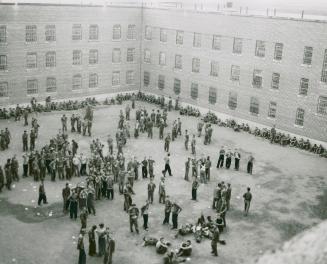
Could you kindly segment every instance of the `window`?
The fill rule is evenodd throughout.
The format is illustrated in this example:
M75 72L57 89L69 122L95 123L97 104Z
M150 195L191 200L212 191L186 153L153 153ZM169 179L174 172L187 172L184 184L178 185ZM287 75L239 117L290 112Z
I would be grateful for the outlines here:
M191 92L190 94L192 99L195 100L198 98L198 83L191 83Z
M8 86L8 82L0 82L0 98L9 97Z
M178 69L182 69L182 55L175 55L175 68Z
M217 61L211 61L211 66L210 75L214 77L218 77L219 69L219 65Z
M179 45L183 45L183 38L184 32L182 31L176 31L176 44Z
M46 82L46 91L47 93L51 93L56 92L57 88L56 87L56 78L52 77L47 77Z
M209 103L211 104L215 104L217 100L217 89L214 87L210 87L209 90L209 96L208 100L209 98Z
M143 77L144 85L145 86L149 86L150 82L150 73L145 71L144 74L144 79Z
M112 63L120 63L121 61L121 52L120 48L114 48L112 54Z
M121 38L121 26L118 24L117 24L113 26L113 34L112 39L115 40L120 40Z
M2 25L1 27L0 25L0 43L6 43L7 41L7 39L6 26Z
M164 66L166 65L166 57L164 52L160 52L159 55L159 65Z
M158 88L160 89L164 89L165 87L165 76L163 75L159 75L158 78Z
M29 79L31 80L27 80L27 95L39 94L38 93L38 81L35 79Z
M132 24L131 24L129 25L128 26L127 35L127 39L130 40L136 40L137 36L136 25Z
M46 25L45 28L45 39L47 42L51 42L56 41L56 26L54 25Z
M321 77L321 82L327 83L327 49L325 49L323 63Z
M234 38L233 49L233 53L236 54L241 54L242 52L242 38Z
M46 57L45 60L45 66L48 68L56 67L56 52L52 51L51 52L47 52L45 56Z
M318 101L317 112L318 114L327 115L327 97L325 96L319 96ZM1 90L0 88L0 92L1 94Z
M237 93L235 92L230 92L229 95L228 106L231 110L235 110L237 107Z
M98 62L98 50L93 49L89 51L89 64L92 65L97 64Z
M174 81L174 93L177 95L179 95L181 91L181 80L175 78Z
M0 55L0 70L7 70L7 56L5 55Z
M82 28L81 24L73 24L72 29L72 40L82 40Z
M259 113L259 100L255 97L251 97L250 102L250 113L254 115L258 115Z
M283 43L275 43L274 59L274 60L278 61L282 60L283 50Z
M90 73L89 76L89 88L97 88L98 86L98 75L95 73Z
M128 48L127 51L127 62L134 62L135 60L135 48Z
M79 74L75 75L74 74L72 81L72 90L78 90L82 89L82 76Z
M273 73L272 76L271 88L274 89L279 89L280 74L278 73Z
M36 42L37 40L37 26L35 25L28 25L26 26L26 30L25 41L28 42Z
M216 50L220 50L221 48L221 36L217 35L213 35L212 45L212 49Z
M26 66L28 69L37 68L37 53L27 53L26 62Z
M135 80L134 75L135 77L134 71L130 70L126 72L126 84L134 84L134 78Z
M112 86L116 86L120 85L120 71L114 71L112 77Z
M199 33L194 33L193 42L193 47L201 47L201 34Z
M73 65L81 65L82 63L82 52L79 50L74 50L73 53Z
M197 73L199 73L200 69L200 59L198 58L193 58L192 61L192 72Z
M312 47L305 46L304 48L303 63L305 65L311 65L312 61L313 49Z
M262 88L262 72L261 70L257 70L255 69L253 73L253 79L252 84L254 88Z
M301 78L300 82L299 95L306 96L308 92L309 83L309 79L305 78Z
M295 125L302 126L303 126L304 122L304 116L305 112L304 109L300 108L297 108L296 113L295 121Z
M162 29L161 27L160 32L160 42L167 42L167 30L166 29Z
M256 43L255 56L259 57L263 57L261 58L265 57L265 42L260 40L257 40Z
M152 38L152 28L149 26L145 26L145 39L147 40L151 40Z
M232 65L231 68L231 75L230 79L233 81L239 82L240 80L240 66L234 65Z
M151 63L151 54L150 50L146 49L145 48L144 55L144 62L147 63Z
M89 40L98 40L99 31L98 26L99 25L90 25L89 28Z
M277 104L276 102L271 101L269 104L268 113L268 117L271 118L276 118Z

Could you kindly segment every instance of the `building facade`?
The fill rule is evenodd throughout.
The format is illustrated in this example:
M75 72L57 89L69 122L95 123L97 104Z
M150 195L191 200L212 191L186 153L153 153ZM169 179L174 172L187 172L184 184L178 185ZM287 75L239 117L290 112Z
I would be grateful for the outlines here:
M179 97L181 101L203 107L241 119L269 126L275 125L280 129L322 141L327 141L327 22L252 16L229 15L215 12L139 7L59 5L26 4L18 5L0 4L0 104L6 104L29 101L31 97L43 98L49 95L56 98L140 90L166 96Z

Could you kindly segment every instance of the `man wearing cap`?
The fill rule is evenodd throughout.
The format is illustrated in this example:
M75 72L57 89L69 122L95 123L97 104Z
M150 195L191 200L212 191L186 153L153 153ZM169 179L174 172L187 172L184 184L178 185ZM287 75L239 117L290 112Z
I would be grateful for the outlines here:
M68 183L66 183L65 189L64 187L62 191L63 203L63 211L66 215L67 212L68 205L67 207L68 200L71 192L71 191Z
M171 208L172 214L172 219L173 225L172 229L177 229L178 227L178 216L179 214L182 210L182 208L178 205L177 204L175 201L172 205L172 210Z
M139 210L136 206L135 204L132 204L130 208L128 210L129 215L130 219L130 231L133 232L133 226L134 226L136 233L139 234L138 223Z
M165 207L164 214L165 212L165 217L163 221L163 224L169 224L169 220L172 207L172 204L170 200L168 195L166 195L165 203Z
M153 203L153 197L156 186L154 182L153 184L153 178L150 178L150 183L148 185L148 200L152 205Z
M25 130L22 136L23 148L24 153L26 151L28 151L28 135L26 131L27 130Z

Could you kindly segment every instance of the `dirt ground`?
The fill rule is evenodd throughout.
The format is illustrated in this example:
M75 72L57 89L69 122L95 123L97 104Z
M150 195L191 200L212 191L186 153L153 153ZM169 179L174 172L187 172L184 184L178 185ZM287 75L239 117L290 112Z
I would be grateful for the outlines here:
M183 138L179 138L171 144L172 165L173 177L167 177L166 188L169 195L180 204L183 210L179 217L179 225L186 223L194 223L201 213L215 217L211 205L213 190L218 181L230 182L232 186L231 210L227 214L227 231L220 236L228 243L224 246L218 246L219 258L211 257L210 241L205 239L198 245L191 236L185 238L193 241L193 254L189 263L223 263L228 264L251 263L266 251L276 248L296 234L318 223L327 218L326 204L327 196L327 160L297 149L272 145L268 142L245 133L236 133L228 128L214 126L213 140L211 146L205 146L202 139L197 138L197 155L209 155L214 163L211 172L211 182L206 185L201 185L198 191L198 202L191 201L191 183L184 182L184 162L191 154L184 149ZM36 207L38 185L29 178L16 183L12 191L4 190L0 195L0 264L14 263L31 264L66 264L77 263L78 255L76 248L76 240L80 226L80 221L75 222L62 214L61 190L64 186L64 181L50 182L48 177L45 183L49 206ZM150 207L149 224L150 228L148 232L142 230L139 235L129 232L128 216L123 210L123 198L118 192L118 186L115 186L115 197L113 201L103 200L96 203L97 215L89 217L88 226L102 222L111 227L116 241L116 250L113 263L154 264L162 263L162 257L157 255L154 249L142 247L142 238L146 235L158 237L163 236L172 242L172 248L177 248L182 240L174 238L175 233L167 226L163 226L164 206L158 204L157 188L155 195L155 203ZM164 163L163 141L158 140L158 130L154 129L154 139L148 139L144 133L136 140L132 138L124 149L126 158L136 155L140 161L145 156L152 156L155 161L155 183L158 185ZM119 112L126 103L122 106L99 107L94 112L93 136L105 142L108 134L115 134ZM64 113L69 117L73 112L60 112L39 114L40 134L36 144L37 148L42 146L50 137L55 135L60 125L60 117ZM0 164L4 164L7 157L16 154L21 160L22 150L21 136L24 129L23 122L6 121L0 120L1 130L8 126L12 134L12 142L9 150L0 152ZM217 161L219 149L222 145L232 149L238 148L242 155L240 172L223 169L217 170L215 166ZM147 180L140 179L135 186L136 194L133 198L138 206L142 206L147 196ZM253 200L248 218L242 215L243 205L242 196L248 186L252 188ZM89 153L89 143L91 138L69 133L69 138L78 140L79 152ZM195 132L198 119L191 117L182 117L182 128ZM246 160L250 153L255 156L254 175L245 174ZM180 116L176 112L170 112L168 116L169 122L169 133L173 120ZM87 264L102 263L102 259L87 257ZM135 121L135 112L131 111L131 128ZM85 236L85 247L88 248L88 240ZM155 106L144 104L150 110ZM73 179L72 184L76 183L78 179ZM142 225L141 218L138 226Z

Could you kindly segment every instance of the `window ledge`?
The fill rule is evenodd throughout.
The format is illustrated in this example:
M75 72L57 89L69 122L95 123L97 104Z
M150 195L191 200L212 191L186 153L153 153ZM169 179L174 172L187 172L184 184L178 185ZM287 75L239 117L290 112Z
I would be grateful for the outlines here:
M261 115L259 114L254 113L250 112L248 113L252 116L259 117Z
M325 118L327 116L327 112L326 114L317 113L314 113L314 115L318 117Z
M233 53L232 51L232 55L238 56L242 56L242 53Z
M281 63L282 61L282 59L280 60L273 59L273 62L277 63Z
M307 95L298 94L297 97L300 98L306 99L307 97Z
M302 129L305 127L298 125L294 124L294 127Z
M27 97L31 97L31 98L35 97L39 97L39 96L38 92L37 94L27 94Z
M81 89L72 89L71 91L74 93L82 93L83 91L82 87Z
M119 38L121 39L112 39L113 42L119 42L123 39Z
M137 41L137 39L130 39L126 38L126 41Z
M307 68L312 68L312 64L303 64L303 63L299 66Z
M270 88L269 90L273 92L280 92L280 89Z
M276 119L276 117L271 117L267 116L267 119L273 121L277 120Z

